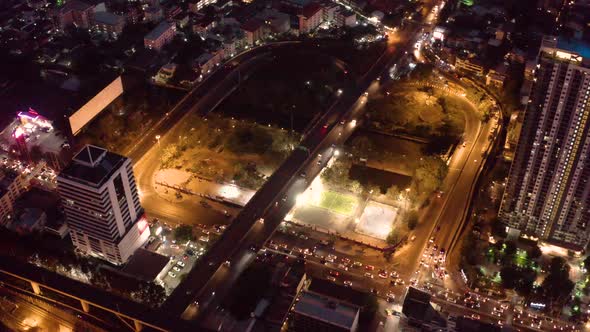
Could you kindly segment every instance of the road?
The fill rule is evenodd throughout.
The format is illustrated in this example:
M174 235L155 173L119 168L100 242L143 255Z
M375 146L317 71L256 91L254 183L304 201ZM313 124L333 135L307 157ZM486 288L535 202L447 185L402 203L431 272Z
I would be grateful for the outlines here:
M168 299L164 305L167 311L182 313L185 319L193 320L208 307L215 308L215 304L223 297L254 255L250 248L253 244L260 248L295 204L295 199L326 164L334 150L331 146L341 144L353 131L355 122L349 120L358 118L363 109L361 106L367 101L364 93L374 82L401 54L399 45L407 44L408 36L414 35L415 31L404 31L399 43L390 45L387 50L371 69L361 79L355 90L345 92L340 98L314 125L297 149L286 160L249 202L220 239L209 251L200 264L190 272L185 280ZM230 261L229 267L223 263Z

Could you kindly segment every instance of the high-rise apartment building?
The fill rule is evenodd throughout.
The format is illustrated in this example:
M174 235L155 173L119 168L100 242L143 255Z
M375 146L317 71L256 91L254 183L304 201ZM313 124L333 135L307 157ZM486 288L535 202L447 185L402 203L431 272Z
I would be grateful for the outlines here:
M130 159L95 146L87 145L75 156L70 164L62 170L57 179L59 192L61 196L72 240L77 249L87 254L94 255L116 264L122 264L146 241L149 236L148 224L140 204Z
M585 247L590 237L590 182L590 125L589 121L590 107L588 100L590 92L590 56L574 51L573 45L564 45L555 37L546 37L543 41L537 60L529 102L525 112L523 125L500 210L500 218L510 227L528 235L565 247L577 250Z

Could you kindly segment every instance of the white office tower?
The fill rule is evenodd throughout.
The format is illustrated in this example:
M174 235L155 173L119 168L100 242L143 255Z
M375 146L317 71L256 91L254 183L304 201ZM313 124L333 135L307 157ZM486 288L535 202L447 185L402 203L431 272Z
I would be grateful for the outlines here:
M146 241L149 236L148 224L140 204L130 159L95 146L87 145L75 156L70 164L62 170L57 179L58 185L58 191L61 197L72 240L77 249L84 253L96 256L115 264L122 264Z

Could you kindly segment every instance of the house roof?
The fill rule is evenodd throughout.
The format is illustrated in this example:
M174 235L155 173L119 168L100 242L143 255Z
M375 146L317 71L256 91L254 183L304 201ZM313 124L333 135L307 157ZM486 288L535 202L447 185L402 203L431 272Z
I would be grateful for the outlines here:
M263 23L264 22L258 19L250 19L242 24L241 27L244 30L250 32L254 32L259 29L262 25Z
M340 302L325 296L311 292L304 292L300 296L298 301L293 308L293 312L325 322L331 325L338 326L349 330L353 325L357 316L359 309L358 307L352 306L344 302Z
M310 3L304 7L302 11L302 15L306 18L310 18L316 14L316 13L322 9L322 6L317 3Z
M345 301L351 304L359 307L363 307L365 303L366 297L369 293L362 292L351 288L336 284L327 280L321 279L313 278L309 287L308 286L308 290L312 292L317 293L331 297L338 300Z

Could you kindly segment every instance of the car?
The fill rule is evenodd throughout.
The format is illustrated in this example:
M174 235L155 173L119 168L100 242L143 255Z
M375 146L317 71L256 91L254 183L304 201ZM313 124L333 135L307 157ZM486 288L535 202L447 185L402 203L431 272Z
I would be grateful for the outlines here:
M379 291L375 288L371 288L371 290L370 290L372 294L377 295L379 294Z
M193 250L189 249L188 248L185 252L187 255L191 256L195 256L195 252Z
M383 279L384 279L388 278L388 274L387 271L383 270L379 270L378 276Z
M310 238L304 234L300 234L299 237L299 238L303 240L307 240Z
M170 271L169 270L168 275L172 278L176 278L176 274L174 272Z
M186 254L185 254L182 256L183 260L188 260L189 256Z
M336 278L332 276L327 276L327 277L326 279L333 282L336 282Z
M369 271L373 271L375 268L375 267L371 265L367 265L366 264L365 269Z
M344 286L349 287L353 286L352 285L352 282L350 280L346 280L343 282Z
M388 293L386 297L387 301L387 302L392 303L395 301L395 295L391 293Z
M209 236L204 235L200 237L199 236L199 241L205 242L209 242Z
M334 270L330 270L329 273L329 275L336 277L337 277L341 274L339 272Z
M353 267L358 268L362 268L363 264L357 261L356 260L353 264Z
M367 272L363 275L366 277L372 279L374 278L373 274L372 274L368 272Z
M473 319L478 320L480 319L480 316L477 314L472 314L469 316Z
M337 256L330 254L326 257L326 261L331 262L329 263L333 263L337 260Z
M338 268L345 271L348 271L348 266L347 266L344 264L340 264L339 263Z
M252 244L249 248L250 251L254 252L258 252L260 248L257 246L253 244L253 246Z
M341 259L341 260L343 264L348 264L346 265L350 264L350 259L345 257L344 257L342 258Z
M393 278L398 278L399 276L398 272L394 271L391 271L390 273L390 277Z
M181 267L185 267L186 265L184 262L180 261L179 261L175 264Z
M170 247L174 249L179 249L179 246L176 244L171 244Z
M321 264L325 265L327 262L324 258L321 258L320 260L320 264Z
M466 147L466 142L463 142L462 145L462 147Z
M175 265L172 269L175 271L180 272L182 268L176 265L176 267Z
M411 243L412 242L416 240L416 235L413 235L410 239Z

